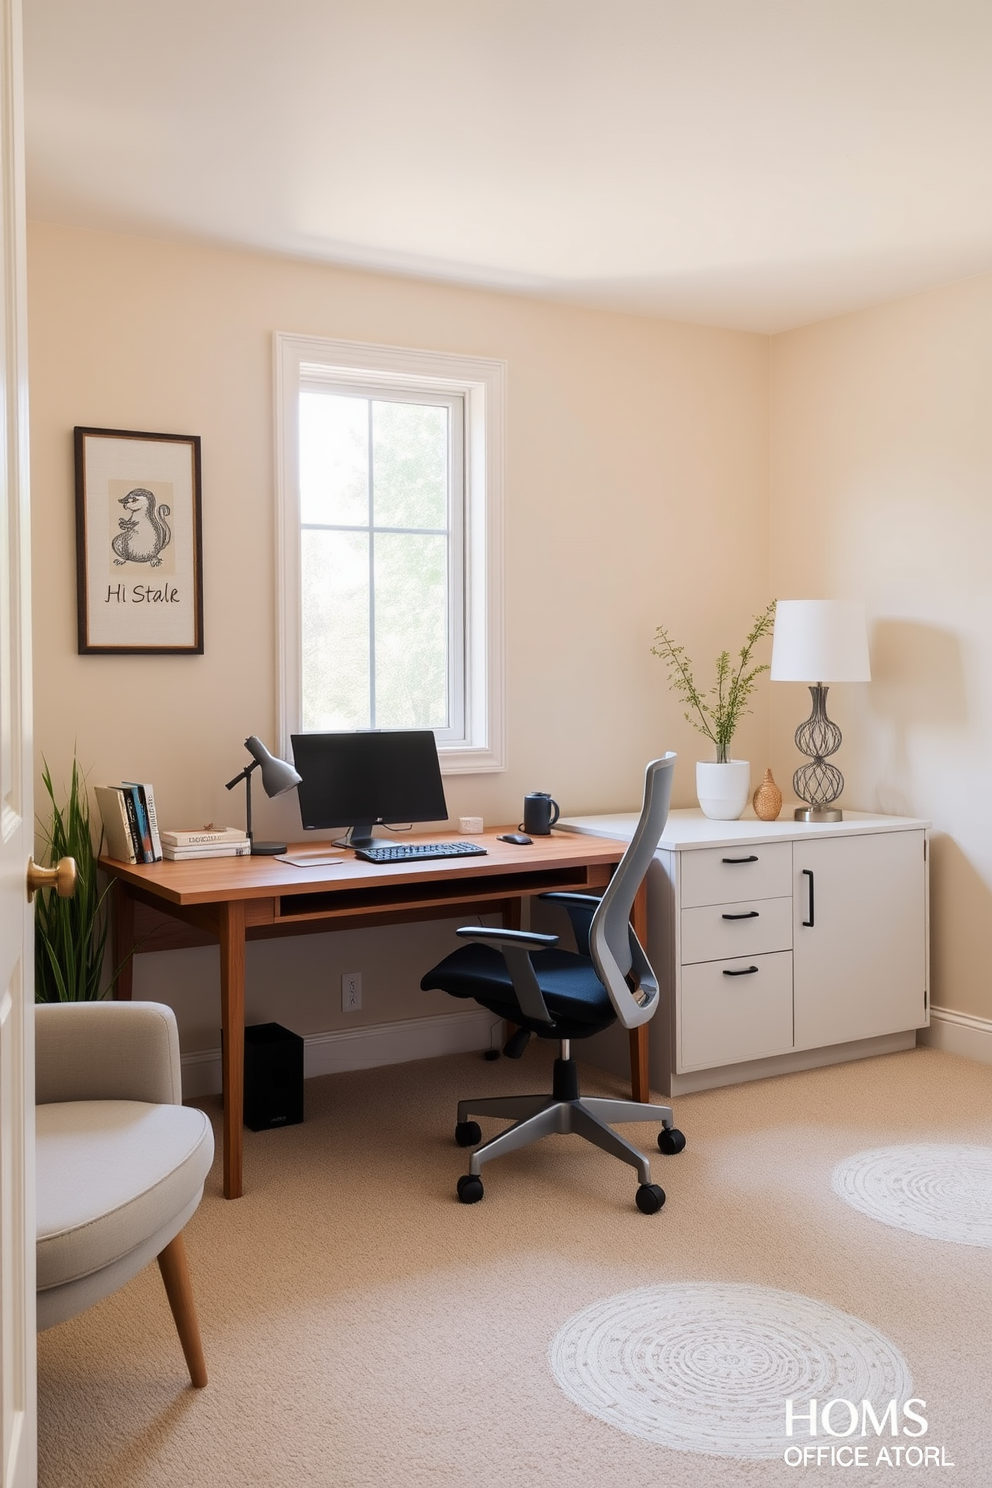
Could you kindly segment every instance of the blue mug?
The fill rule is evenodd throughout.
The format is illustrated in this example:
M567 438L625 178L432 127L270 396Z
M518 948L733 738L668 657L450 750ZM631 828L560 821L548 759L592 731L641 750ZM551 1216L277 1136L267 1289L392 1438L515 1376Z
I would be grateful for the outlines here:
M551 829L559 818L560 810L557 802L547 792L533 792L524 796L524 818L520 829L532 836L550 835Z

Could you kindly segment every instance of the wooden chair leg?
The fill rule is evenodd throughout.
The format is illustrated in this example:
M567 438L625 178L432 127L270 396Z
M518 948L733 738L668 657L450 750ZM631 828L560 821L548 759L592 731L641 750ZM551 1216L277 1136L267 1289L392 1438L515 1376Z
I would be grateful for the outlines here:
M194 1387L201 1388L207 1384L207 1375L182 1233L180 1231L158 1256L158 1263L191 1378Z

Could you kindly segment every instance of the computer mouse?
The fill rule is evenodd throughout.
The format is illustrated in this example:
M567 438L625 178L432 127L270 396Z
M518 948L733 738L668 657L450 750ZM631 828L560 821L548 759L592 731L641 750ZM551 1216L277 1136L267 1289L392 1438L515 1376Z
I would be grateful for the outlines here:
M518 845L532 845L532 838L522 833L508 833L506 834L498 834L498 839L510 843Z

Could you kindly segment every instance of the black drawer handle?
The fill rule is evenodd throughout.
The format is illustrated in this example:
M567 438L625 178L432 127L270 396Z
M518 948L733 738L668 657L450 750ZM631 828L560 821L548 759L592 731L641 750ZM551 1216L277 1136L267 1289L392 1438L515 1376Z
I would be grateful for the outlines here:
M809 918L802 921L803 927L813 927L815 923L814 902L814 877L813 870L802 870L802 874L808 878L809 882L808 910Z
M747 912L737 913L722 913L722 919L731 921L740 920L745 920L759 917L759 911L752 910Z
M746 968L734 969L730 969L724 968L722 974L725 976L734 977L758 973L759 968L753 965Z
M721 861L725 864L744 864L756 862L759 860L757 855L752 854L746 857L736 858L723 857Z

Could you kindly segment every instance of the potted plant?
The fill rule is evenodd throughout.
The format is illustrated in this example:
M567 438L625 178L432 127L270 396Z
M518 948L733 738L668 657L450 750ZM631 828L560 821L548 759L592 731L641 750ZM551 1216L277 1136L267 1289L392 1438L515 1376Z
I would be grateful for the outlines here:
M48 821L39 820L45 853L50 866L67 856L75 859L77 870L75 894L65 899L53 892L39 894L35 901L35 1001L44 1002L95 1000L106 996L116 979L116 972L104 983L104 962L109 928L108 901L109 885L101 890L96 869L100 845L94 846L85 780L74 757L68 796L63 806L58 803L48 764L43 760L43 782L49 801Z
M675 643L664 625L657 628L651 652L664 660L669 668L669 685L685 702L684 718L715 745L716 762L699 762L696 767L697 795L704 814L715 819L739 819L747 803L750 787L749 762L730 759L731 742L740 720L748 710L747 704L759 675L769 669L768 663L754 664L752 658L757 643L773 629L775 600L757 615L734 664L728 651L724 650L716 659L716 684L705 696L695 682L691 662L682 646Z

